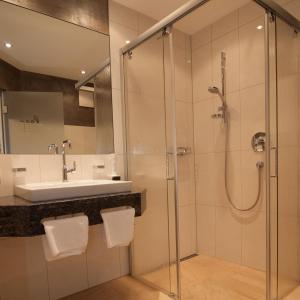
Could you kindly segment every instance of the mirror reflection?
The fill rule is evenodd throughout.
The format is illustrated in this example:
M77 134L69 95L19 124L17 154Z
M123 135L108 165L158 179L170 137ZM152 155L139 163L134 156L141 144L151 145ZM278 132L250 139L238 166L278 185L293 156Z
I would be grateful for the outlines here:
M0 81L1 103L1 153L14 154L47 154L50 143L60 145L62 141L68 139L72 141L72 148L69 153L78 154L110 153L114 151L113 143L113 128L109 50L109 36L66 22L4 2L0 2Z

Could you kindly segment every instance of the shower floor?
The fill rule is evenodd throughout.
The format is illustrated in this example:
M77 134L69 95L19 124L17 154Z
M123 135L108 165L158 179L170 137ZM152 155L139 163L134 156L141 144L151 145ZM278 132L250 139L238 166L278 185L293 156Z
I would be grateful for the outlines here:
M181 263L181 275L182 300L253 300L265 300L266 292L265 272L260 271L212 257L201 255L199 255L186 260ZM154 283L162 285L167 284L168 277L165 270L161 269L143 276L144 278L149 280Z
M182 275L182 300L265 300L265 273L260 271L221 260L216 258L200 255L184 261L181 263ZM67 300L157 300L169 300L170 298L130 277L126 276L103 284L98 286L63 299ZM168 280L168 269L164 268L147 274L144 278L161 285L167 284ZM295 300L293 298L288 300Z

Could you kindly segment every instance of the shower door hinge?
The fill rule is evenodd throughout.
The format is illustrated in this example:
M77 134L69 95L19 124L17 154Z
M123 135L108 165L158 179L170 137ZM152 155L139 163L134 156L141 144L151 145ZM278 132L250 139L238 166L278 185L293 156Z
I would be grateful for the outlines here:
M171 34L172 27L170 26L166 27L165 27L162 32L162 36L168 35Z
M271 12L269 15L269 22L271 23L275 22L276 18L275 14Z
M127 52L128 58L131 59L133 55L133 54L132 50L131 50Z

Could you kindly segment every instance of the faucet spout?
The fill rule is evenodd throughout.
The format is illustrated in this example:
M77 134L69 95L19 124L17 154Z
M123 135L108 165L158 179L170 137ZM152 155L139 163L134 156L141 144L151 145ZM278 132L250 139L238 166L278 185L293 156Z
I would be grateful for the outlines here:
M70 150L71 146L71 141L69 140L64 140L62 143L62 152L63 168L62 173L63 171L63 182L69 181L68 180L68 173L70 173L76 171L76 163L74 160L73 165L73 167L71 168L68 167L66 161L66 147L67 145Z

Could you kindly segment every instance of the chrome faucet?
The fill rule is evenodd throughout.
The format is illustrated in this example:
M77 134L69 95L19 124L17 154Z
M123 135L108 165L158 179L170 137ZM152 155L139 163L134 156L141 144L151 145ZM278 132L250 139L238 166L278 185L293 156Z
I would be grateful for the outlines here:
M68 146L70 150L71 146L71 141L69 140L64 140L62 143L62 150L63 168L63 180L64 182L68 181L68 173L70 173L76 171L76 163L77 162L73 161L73 167L69 169L66 163L66 146Z

